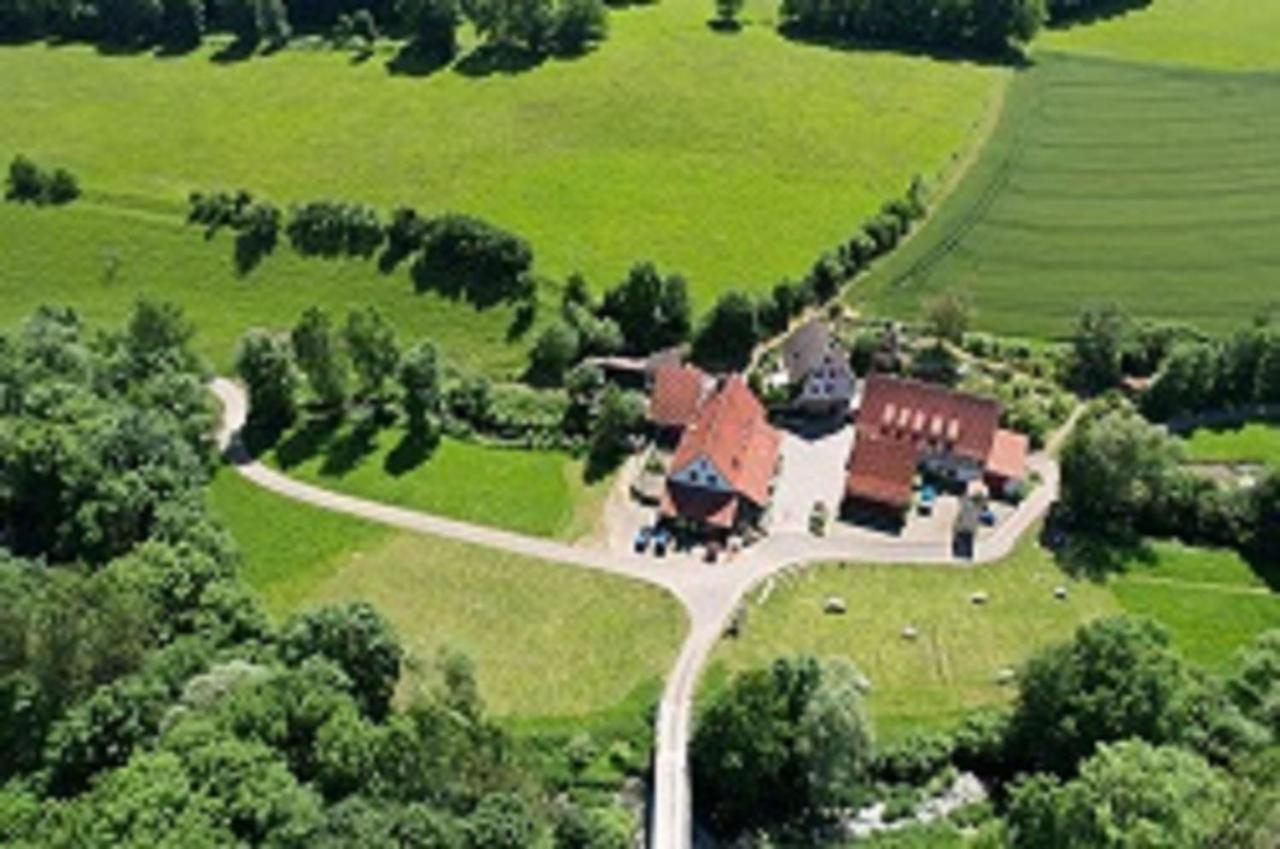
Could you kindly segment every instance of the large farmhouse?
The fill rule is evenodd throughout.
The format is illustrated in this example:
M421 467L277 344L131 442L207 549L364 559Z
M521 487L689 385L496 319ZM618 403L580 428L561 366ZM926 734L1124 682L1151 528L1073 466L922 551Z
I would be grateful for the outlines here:
M773 481L778 466L781 435L767 422L765 410L740 375L726 377L700 408L696 417L684 430L671 462L660 509L663 519L697 532L720 537L756 524L769 504Z
M867 378L856 422L856 434L846 481L846 497L853 506L901 512L911 504L913 480L918 470L958 485L982 479L993 494L1006 494L1012 485L1024 479L1028 441L1024 435L999 428L1001 408L997 401L914 380L872 374Z
M662 365L654 371L647 413L647 420L658 441L665 444L675 444L688 426L695 421L704 403L716 386L713 378L695 366L676 362Z

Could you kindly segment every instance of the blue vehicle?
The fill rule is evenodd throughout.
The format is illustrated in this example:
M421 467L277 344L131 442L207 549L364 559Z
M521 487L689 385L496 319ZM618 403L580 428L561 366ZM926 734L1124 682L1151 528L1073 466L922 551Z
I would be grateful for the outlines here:
M933 486L929 485L924 485L921 490L918 508L921 515L931 515L936 500L937 494Z
M980 520L983 525L990 527L995 525L997 517L994 511L989 506L985 507L980 515Z
M647 526L640 528L635 537L634 542L634 549L636 553L644 553L646 552L653 537L653 529Z
M660 528L654 533L653 537L654 553L660 557L664 557L673 541L672 535L665 529Z

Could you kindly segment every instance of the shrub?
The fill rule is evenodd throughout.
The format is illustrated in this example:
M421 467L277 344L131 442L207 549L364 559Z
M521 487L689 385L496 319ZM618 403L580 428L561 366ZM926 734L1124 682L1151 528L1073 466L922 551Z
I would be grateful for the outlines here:
M413 275L421 288L436 287L451 295L466 294L471 300L482 303L518 297L530 288L527 276L533 264L533 254L529 244L522 238L476 217L457 214L447 214L428 221L423 233L422 252L414 266Z
M323 200L292 207L286 231L295 250L305 256L315 255L329 257L347 255L363 257L371 256L383 242L384 231L376 210L366 205Z
M76 199L80 194L78 182L71 173L59 167L47 173L26 156L18 155L10 163L6 185L5 199L21 202L28 202L37 205L62 205Z

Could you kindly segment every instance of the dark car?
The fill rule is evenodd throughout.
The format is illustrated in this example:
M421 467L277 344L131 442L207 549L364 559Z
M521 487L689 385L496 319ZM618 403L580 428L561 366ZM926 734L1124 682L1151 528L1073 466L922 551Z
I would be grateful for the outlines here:
M639 529L634 539L634 549L636 553L642 553L646 552L653 537L653 532L650 527L646 526Z
M673 541L672 535L665 529L658 529L653 536L654 553L660 557L664 557Z

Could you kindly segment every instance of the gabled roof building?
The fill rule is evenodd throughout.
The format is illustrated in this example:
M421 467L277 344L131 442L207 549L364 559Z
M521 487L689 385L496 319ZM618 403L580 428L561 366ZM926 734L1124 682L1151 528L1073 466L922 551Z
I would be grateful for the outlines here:
M783 344L783 362L790 384L800 387L795 399L795 406L802 411L819 415L828 415L847 412L854 396L856 382L847 351L832 335L826 323L820 319L813 319L796 330Z
M662 517L703 532L727 533L756 523L769 504L774 476L777 470L781 436L767 421L765 410L740 375L732 375L724 380L702 406L694 420L685 428L670 464L666 488L660 507Z
M915 380L873 374L866 381L856 423L856 434L849 467L845 496L855 502L903 511L910 503L911 486L917 469L958 484L982 478L994 494L1004 492L1009 485L1024 478L1028 441L1024 435L999 428L1001 409L998 401Z

